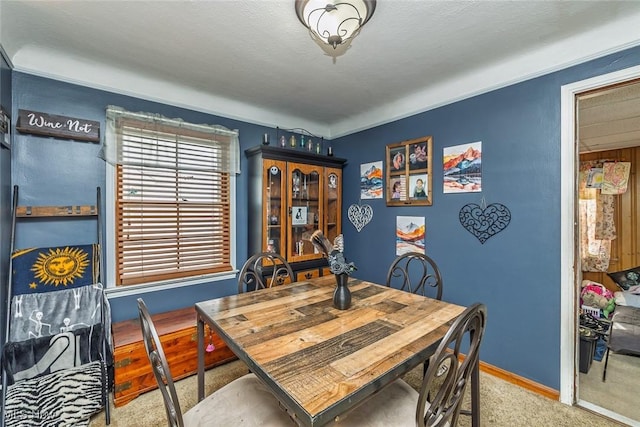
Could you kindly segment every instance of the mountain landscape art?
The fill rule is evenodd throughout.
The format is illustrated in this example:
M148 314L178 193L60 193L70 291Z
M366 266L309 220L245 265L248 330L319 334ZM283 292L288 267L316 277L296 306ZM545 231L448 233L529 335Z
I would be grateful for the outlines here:
M482 189L482 156L481 141L472 143L449 147L445 147L443 151L443 193L480 192Z
M401 255L408 252L414 252L425 253L425 238L426 234L425 217L415 217L397 216L396 233L396 255Z
M381 161L371 163L361 164L360 186L361 190L361 199L377 199L383 197L383 169L382 171L383 161Z

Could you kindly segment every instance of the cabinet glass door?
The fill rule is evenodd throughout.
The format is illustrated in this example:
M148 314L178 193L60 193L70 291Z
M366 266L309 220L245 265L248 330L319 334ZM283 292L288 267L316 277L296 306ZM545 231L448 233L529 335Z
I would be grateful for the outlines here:
M319 258L323 255L317 251L311 241L311 235L317 229L323 230L323 204L319 201L323 200L323 185L321 185L323 167L319 166L289 163L288 183L289 205L290 209L289 216L289 237L287 253L289 261L300 261Z
M326 205L324 210L325 214L324 229L324 234L332 244L335 238L341 231L341 216L342 170L335 168L327 168L325 176L325 201Z
M265 236L263 244L263 251L280 254L284 256L285 232L286 215L286 209L283 213L283 198L286 193L284 185L284 178L286 163L281 161L265 161L263 165L263 182L267 184L264 192L263 190L263 206L265 206L265 218L263 218L263 236Z

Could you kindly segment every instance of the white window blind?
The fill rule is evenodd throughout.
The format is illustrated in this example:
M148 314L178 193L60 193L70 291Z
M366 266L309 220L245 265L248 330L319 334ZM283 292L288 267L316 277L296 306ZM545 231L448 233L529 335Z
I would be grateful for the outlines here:
M173 120L162 121L155 116L151 120L119 114L112 117L108 114L115 135L117 156L116 167L116 286L122 286L189 277L232 270L230 233L231 209L230 190L233 168L234 135L213 135L191 126L176 126Z

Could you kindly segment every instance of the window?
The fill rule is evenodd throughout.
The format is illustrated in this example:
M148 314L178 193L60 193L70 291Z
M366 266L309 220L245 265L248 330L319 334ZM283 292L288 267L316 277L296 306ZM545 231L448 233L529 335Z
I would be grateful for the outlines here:
M182 121L125 112L111 107L107 112L108 133L104 153L107 160L112 157L114 175L113 202L115 286L123 286L187 278L232 271L232 233L233 193L238 149L237 132L218 127L187 124Z

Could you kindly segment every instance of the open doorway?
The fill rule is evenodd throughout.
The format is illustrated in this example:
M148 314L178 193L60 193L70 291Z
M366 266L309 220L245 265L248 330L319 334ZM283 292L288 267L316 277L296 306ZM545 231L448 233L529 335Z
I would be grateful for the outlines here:
M612 312L624 310L621 305L616 307L612 302L636 305L635 288L625 293L629 295L629 301L613 296L622 289L607 273L622 271L640 266L640 260L637 254L638 238L639 187L635 177L639 174L640 144L640 80L634 80L576 95L577 130L579 154L579 168L578 209L580 213L577 240L581 262L582 290L580 329L579 349L578 402L587 402L640 423L640 409L634 397L640 392L640 385L636 380L640 375L640 358L613 352L606 358L606 339ZM604 168L610 171L628 171L629 177L618 189L594 179ZM605 365L607 374L605 383Z
M636 394L629 388L617 398L619 405L612 405L608 393L615 390L616 385L609 376L605 384L600 379L602 366L598 365L591 373L601 381L587 381L585 374L579 372L580 360L580 341L578 333L578 300L582 275L579 250L579 244L577 182L580 152L612 150L639 144L640 136L634 137L633 133L640 135L640 129L627 129L624 135L604 137L605 132L601 133L600 138L590 138L588 146L580 148L577 143L580 139L580 101L585 106L594 106L614 99L619 93L631 91L627 83L640 78L640 66L575 83L562 87L562 197L562 244L562 287L561 400L565 403L578 405L631 425L640 425L640 418L634 413L626 413L624 403L619 401L628 395L630 405L634 404L633 398ZM623 124L618 121L614 126L616 133ZM635 121L640 123L640 112L638 110ZM607 151L608 156L615 154L615 151ZM640 359L637 359L638 368L640 371ZM585 388L581 391L581 379ZM602 124L601 131L608 125ZM628 89L620 90L624 85ZM609 112L618 111L611 108ZM616 262L620 261L616 255ZM613 113L611 119L615 119Z

